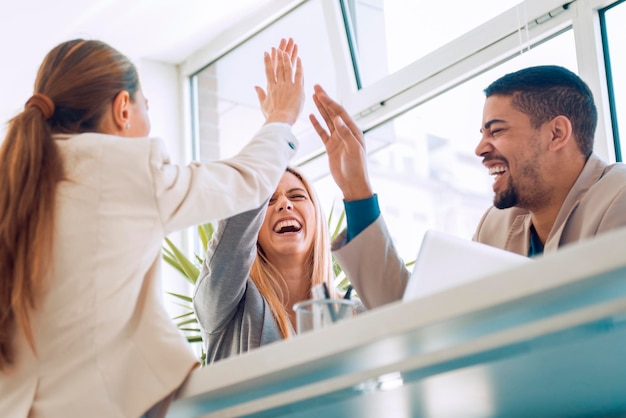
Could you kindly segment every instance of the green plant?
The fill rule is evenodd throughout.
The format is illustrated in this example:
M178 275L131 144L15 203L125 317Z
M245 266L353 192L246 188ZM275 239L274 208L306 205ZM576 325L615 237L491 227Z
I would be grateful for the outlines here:
M197 319L193 307L191 296L172 292L166 292L176 299L176 304L183 308L183 313L173 318L179 329L185 333L188 342L194 344L200 344L200 362L205 366L206 354L202 347L202 339ZM186 281L193 286L195 286L203 260L199 255L194 254L194 261L190 260L170 239L166 237L162 253L163 260L179 272ZM214 231L214 226L210 223L205 223L197 226L198 235L202 244L203 254L206 253L208 243Z
M334 240L345 226L345 212L346 211L342 210L338 217L333 227L333 217L335 205L333 205L328 216L327 225L330 233L330 237L331 241ZM335 286L340 289L346 291L350 283L343 270L341 267L333 257L332 261L333 267L333 271L335 278Z

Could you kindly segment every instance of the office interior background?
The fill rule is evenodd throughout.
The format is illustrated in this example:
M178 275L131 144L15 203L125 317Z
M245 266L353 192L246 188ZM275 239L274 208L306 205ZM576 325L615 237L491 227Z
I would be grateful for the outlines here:
M294 162L313 181L327 214L342 211L341 196L330 177L322 145L307 119L315 111L311 98L313 84L320 84L350 112L365 133L372 184L396 246L407 262L416 256L425 230L436 229L470 239L479 218L492 201L491 178L473 151L478 142L485 86L500 76L527 66L548 64L561 65L579 74L593 90L600 114L594 150L608 162L621 161L626 144L626 33L619 27L626 22L626 1L609 0L446 0L238 0L233 2L145 0L130 1L112 0L83 1L69 0L52 2L28 1L0 6L3 63L0 92L0 116L5 122L20 110L31 93L37 68L47 51L61 41L78 37L104 40L129 56L137 64L150 108L152 135L164 138L174 162L185 163L193 159L208 161L233 156L263 123L253 85L264 85L262 54L284 37L293 37L298 44L304 67L307 99L301 119L293 128L303 144ZM199 250L193 229L172 238L190 253ZM185 284L169 270L164 288L177 291ZM6 123L0 129L4 138Z

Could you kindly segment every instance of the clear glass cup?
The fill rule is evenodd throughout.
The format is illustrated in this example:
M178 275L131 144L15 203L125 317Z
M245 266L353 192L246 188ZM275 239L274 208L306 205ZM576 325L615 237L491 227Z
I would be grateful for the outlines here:
M350 299L313 299L300 302L294 305L294 310L296 314L297 333L300 334L310 331L318 330L339 321L355 316L357 312L357 305L355 301Z

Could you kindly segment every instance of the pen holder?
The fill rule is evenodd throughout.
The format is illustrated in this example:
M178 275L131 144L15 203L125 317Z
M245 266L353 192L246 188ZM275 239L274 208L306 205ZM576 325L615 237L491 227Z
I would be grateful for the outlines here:
M347 299L313 299L300 302L294 305L294 310L296 314L297 333L300 334L308 331L317 330L330 325L336 322L352 317L356 314L356 305L355 301Z

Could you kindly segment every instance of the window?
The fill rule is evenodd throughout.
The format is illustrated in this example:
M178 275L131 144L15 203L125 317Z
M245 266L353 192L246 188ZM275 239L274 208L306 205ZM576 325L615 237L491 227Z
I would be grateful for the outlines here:
M626 52L623 47L626 43L626 32L622 27L626 19L626 2L620 1L600 11L601 22L604 45L606 68L613 133L615 142L616 161L623 161L623 154L626 149L626 107L626 80L624 76L626 72Z
M213 59L211 64L195 74L197 119L196 138L202 159L209 160L233 156L251 137L263 122L252 85L265 83L260 52L274 46L280 37L291 36L300 44L305 71L307 101L302 120L293 128L304 146L294 161L314 183L327 215L342 209L341 196L328 172L327 159L321 151L323 147L305 117L315 109L310 99L313 83L322 84L333 98L344 104L365 131L372 184L379 196L382 211L402 257L408 260L415 258L424 230L432 228L470 238L484 210L492 204L491 180L474 151L478 138L484 100L483 89L494 80L507 73L527 66L547 64L562 65L578 73L577 58L587 63L591 41L580 36L596 23L597 14L589 2L561 0L510 0L475 2L448 0L441 2L386 0L308 0L224 55ZM623 52L617 48L623 36L617 29L625 19L623 2L620 6L604 9L605 26L608 36L613 74L625 74ZM626 93L626 86L613 79L616 115L625 105L618 102ZM581 76L598 90L600 85L595 74L582 65ZM597 99L601 118L606 111ZM349 68L351 50L355 69Z
M461 0L426 1L386 0L344 0L347 23L351 24L352 45L361 85L366 86L386 76L425 56L433 51L521 2L521 0L483 0L476 2ZM517 9L519 28L529 21L524 8Z
M321 144L308 119L308 114L315 112L311 98L313 91L312 85L319 82L331 95L336 95L336 72L330 45L330 41L321 0L306 2L264 30L242 43L233 50L192 76L192 81L196 116L195 141L200 160L212 160L230 157L239 151L262 125L264 121L253 86L258 85L265 88L265 77L262 52L276 46L282 37L293 37L298 44L304 68L306 101L304 110L299 121L294 126L294 132L302 143L295 161L308 158L309 154L318 152Z

